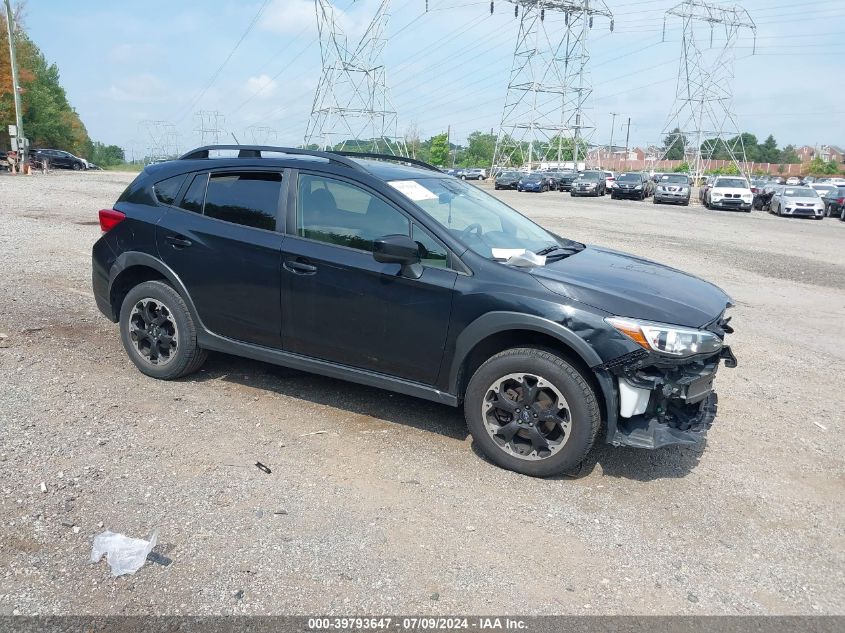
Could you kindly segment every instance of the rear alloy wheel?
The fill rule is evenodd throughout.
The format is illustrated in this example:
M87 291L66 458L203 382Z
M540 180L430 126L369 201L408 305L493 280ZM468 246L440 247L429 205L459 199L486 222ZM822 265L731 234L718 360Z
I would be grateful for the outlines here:
M174 379L196 371L205 362L206 352L197 345L196 327L183 299L171 286L159 281L147 281L129 291L123 302L120 313L120 329L122 342L129 357L141 372L152 377L165 380Z
M465 413L469 429L479 448L497 465L529 476L542 477L562 474L575 468L582 462L594 443L600 424L599 406L595 393L577 369L551 351L533 348L518 348L505 351L491 358L478 369L471 379L465 395Z

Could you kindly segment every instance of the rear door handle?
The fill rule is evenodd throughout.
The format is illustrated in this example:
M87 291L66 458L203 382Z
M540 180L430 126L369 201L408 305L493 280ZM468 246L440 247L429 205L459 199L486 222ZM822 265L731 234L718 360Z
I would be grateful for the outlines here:
M183 236L179 235L171 235L164 238L175 248L181 248L190 247L192 244L192 242Z
M293 259L284 261L283 267L290 272L297 274L313 274L317 272L317 267L301 259Z

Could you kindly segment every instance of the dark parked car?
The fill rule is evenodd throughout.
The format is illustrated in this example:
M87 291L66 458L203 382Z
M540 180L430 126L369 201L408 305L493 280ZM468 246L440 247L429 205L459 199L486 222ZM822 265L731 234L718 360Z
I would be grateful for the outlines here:
M845 187L841 187L824 192L826 193L821 197L825 207L825 215L828 217L834 217L839 216L841 220L845 220Z
M661 174L655 189L653 201L654 204L666 203L681 204L685 206L689 206L691 195L691 188L689 176L685 174Z
M533 172L523 176L518 182L517 187L517 191L536 192L547 192L552 188L549 179L545 174L538 172Z
M575 171L561 171L558 180L558 189L562 192L567 191L571 191L572 184L577 178L579 174Z
M494 188L498 190L501 189L516 189L519 182L523 175L522 173L515 171L506 171L499 174L494 181Z
M570 192L572 197L581 195L598 196L604 196L606 193L606 179L605 172L601 171L584 171L573 181Z
M612 199L623 198L632 198L641 200L645 200L651 194L653 183L647 176L641 173L633 172L619 174L616 178L611 188L610 193Z
M221 146L194 150L174 161L145 168L112 207L98 212L103 235L93 246L93 292L100 311L117 324L125 351L141 373L162 380L176 379L199 369L210 350L233 354L457 406L462 405L476 445L496 464L532 476L555 475L577 466L601 437L608 443L648 448L700 442L717 414L713 380L722 359L731 367L737 362L723 340L732 330L725 315L732 302L721 289L696 277L645 259L582 244L549 232L490 195L418 161L394 157L245 146ZM238 151L237 158L208 158L212 151ZM315 389L338 389L334 384L317 382ZM136 390L143 398L147 387L140 381Z
M43 164L46 158L47 163L51 169L64 169L83 170L87 168L87 163L82 159L62 150L48 149L37 149L32 151L32 155L34 159Z

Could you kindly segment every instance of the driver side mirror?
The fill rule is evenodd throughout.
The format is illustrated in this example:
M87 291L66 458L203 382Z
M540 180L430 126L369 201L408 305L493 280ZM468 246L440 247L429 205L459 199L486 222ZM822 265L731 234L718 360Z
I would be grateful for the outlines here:
M382 263L395 263L401 265L400 274L413 279L419 279L422 275L423 270L420 260L419 245L407 235L388 235L373 241L373 256L376 261Z

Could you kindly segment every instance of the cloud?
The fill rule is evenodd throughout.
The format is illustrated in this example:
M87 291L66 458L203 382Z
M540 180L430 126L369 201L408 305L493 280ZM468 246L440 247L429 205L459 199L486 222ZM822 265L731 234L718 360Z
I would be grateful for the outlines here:
M169 92L163 81L151 73L141 73L141 74L125 78L111 84L104 96L111 101L137 103L148 103L160 101L167 97Z
M314 0L274 0L265 11L260 25L263 30L281 34L298 34L303 31L312 35L317 33L317 23ZM332 4L335 18L344 34L352 41L357 41L365 32L375 14L378 3L373 0L366 0L353 4L347 12Z
M274 95L278 87L278 83L266 74L259 74L261 75L249 77L246 82L245 89L250 95L260 99L265 99Z
M316 31L316 20L313 0L274 0L264 12L260 26L263 30L283 34L298 33L304 29Z

